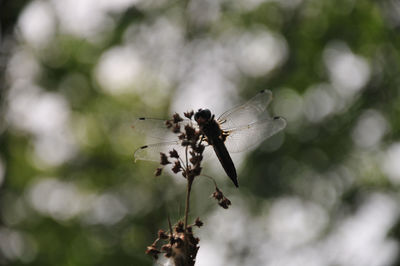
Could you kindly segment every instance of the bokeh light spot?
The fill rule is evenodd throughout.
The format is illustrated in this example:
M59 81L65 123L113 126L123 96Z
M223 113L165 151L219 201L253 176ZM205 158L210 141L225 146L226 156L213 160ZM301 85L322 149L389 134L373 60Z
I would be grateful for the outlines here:
M382 163L382 169L387 175L391 181L395 184L400 184L400 143L398 142L390 145L386 151Z
M381 113L375 110L365 110L362 114L357 122L355 127L352 133L352 138L356 145L363 148L368 148L376 146L380 142L382 138L388 130L388 124L386 120Z
M104 53L100 59L96 71L96 76L103 89L110 94L132 93L134 92L133 88L140 78L142 73L142 64L136 52L132 48L124 47L114 47Z
M35 47L40 47L47 44L51 39L55 33L55 20L52 8L50 4L46 1L32 1L24 10L20 17L18 22L23 38L30 44Z
M365 86L369 80L371 71L368 63L366 59L351 52L351 51L345 43L339 42L333 42L328 44L324 51L324 60L327 67L330 79L339 94L345 97L353 96Z
M258 77L266 75L272 70L284 62L288 54L288 50L286 42L284 38L276 33L272 33L267 30L256 30L251 33L246 33L241 36L235 41L236 45L236 50L234 54L237 58L239 68L246 74L253 77Z
M328 116L332 114L335 110L337 98L333 93L333 88L327 84L321 84L308 88L304 96L304 111L307 118L310 122L318 123Z

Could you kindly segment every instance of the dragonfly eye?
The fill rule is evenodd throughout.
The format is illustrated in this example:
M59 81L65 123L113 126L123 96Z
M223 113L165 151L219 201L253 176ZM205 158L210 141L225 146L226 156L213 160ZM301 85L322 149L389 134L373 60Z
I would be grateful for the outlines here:
M194 118L197 122L199 119L202 120L206 121L210 120L211 116L211 111L208 109L199 109L196 113L194 117Z

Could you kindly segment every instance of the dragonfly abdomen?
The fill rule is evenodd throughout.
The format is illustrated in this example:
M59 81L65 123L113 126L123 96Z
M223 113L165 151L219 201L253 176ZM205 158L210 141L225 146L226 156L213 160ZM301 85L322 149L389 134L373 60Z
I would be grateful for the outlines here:
M212 145L217 156L226 173L231 180L232 180L236 187L238 187L237 175L235 167L230 155L223 141L218 137L213 139L212 144Z

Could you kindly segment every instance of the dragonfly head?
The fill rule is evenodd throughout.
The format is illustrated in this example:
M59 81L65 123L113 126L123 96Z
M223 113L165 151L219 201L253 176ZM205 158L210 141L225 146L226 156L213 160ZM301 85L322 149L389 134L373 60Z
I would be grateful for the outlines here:
M200 109L195 113L194 117L195 121L200 125L201 124L203 124L211 120L212 119L211 112L209 109Z

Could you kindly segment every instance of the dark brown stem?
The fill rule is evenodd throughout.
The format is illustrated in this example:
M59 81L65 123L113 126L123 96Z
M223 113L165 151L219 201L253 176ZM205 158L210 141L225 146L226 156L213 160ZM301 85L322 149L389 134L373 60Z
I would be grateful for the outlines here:
M187 179L187 184L186 197L185 208L184 227L184 232L185 236L184 239L185 259L185 266L188 265L188 266L191 265L190 253L189 249L188 234L187 230L188 224L188 219L190 207L190 196L193 180L189 174L188 172Z
M193 180L191 180L188 176L187 182L186 199L185 206L185 210L184 227L185 231L186 231L188 223L188 218L190 206L190 198L191 188Z
M185 150L186 164L186 170L187 186L186 195L185 210L184 227L186 233L187 225L189 210L190 198L191 186L193 181L189 174L188 155L188 147L187 145Z

